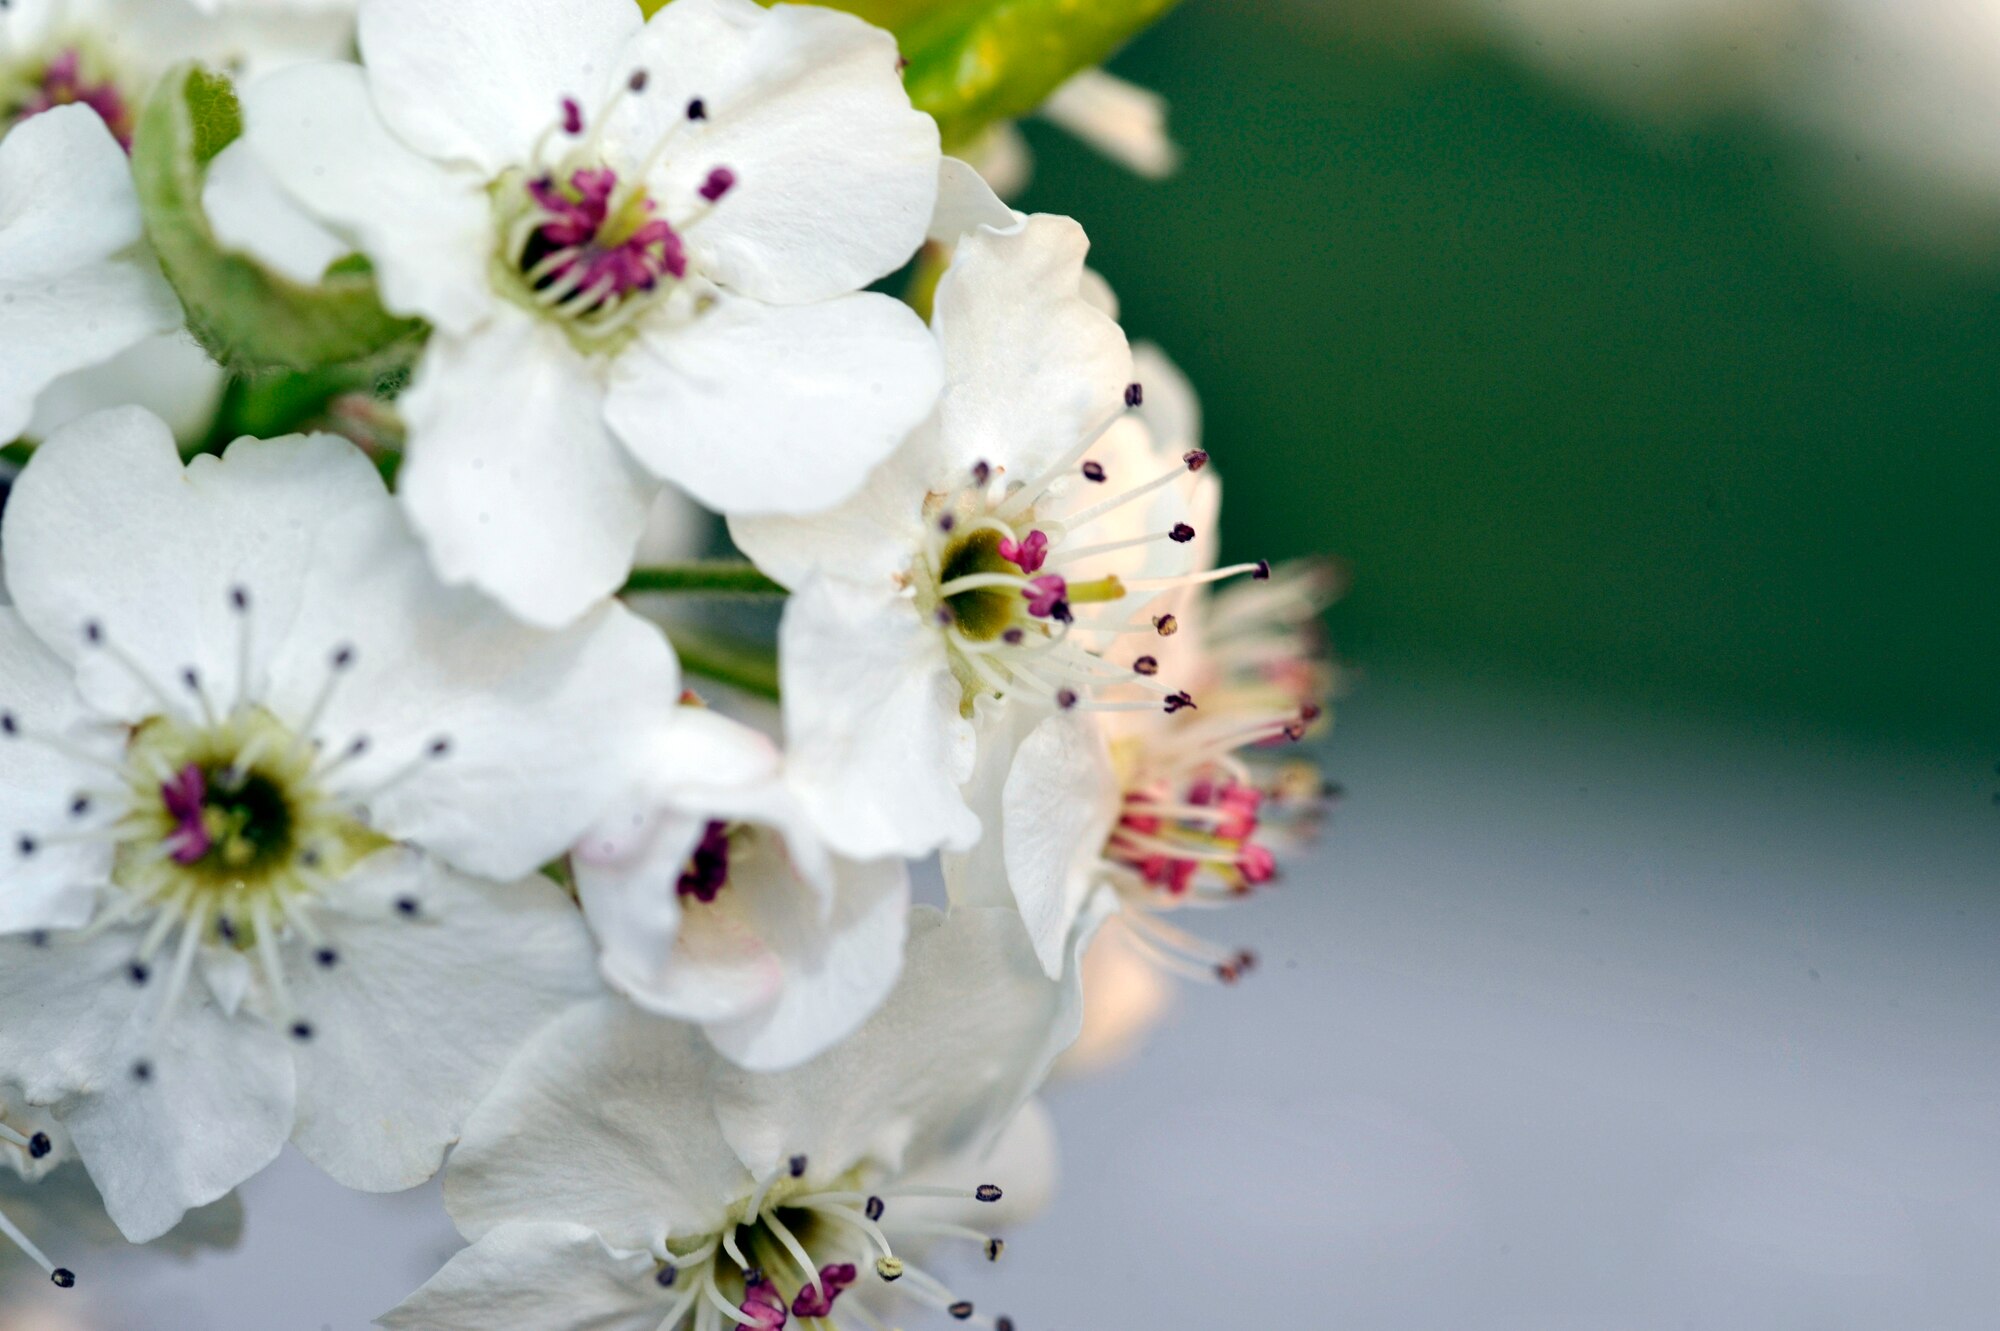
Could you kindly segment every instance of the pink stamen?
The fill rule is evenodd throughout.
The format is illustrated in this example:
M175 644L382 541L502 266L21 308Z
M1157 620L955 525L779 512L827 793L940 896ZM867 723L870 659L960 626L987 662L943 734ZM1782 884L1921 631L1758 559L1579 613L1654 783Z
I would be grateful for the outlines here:
M80 51L69 47L53 57L44 68L39 83L31 93L12 109L15 120L23 120L61 106L79 104L95 110L121 146L130 151L134 126L131 108L117 87L109 81L89 83L84 79Z
M1059 574L1045 574L1031 580L1027 587L1022 589L1022 594L1029 602L1030 613L1036 617L1064 619L1067 614L1067 581Z
M747 1319L738 1323L738 1327L751 1331L778 1331L786 1325L788 1318L787 1308L779 1291L768 1281L760 1280L748 1286L740 1305Z
M1269 848L1257 842L1265 793L1257 787L1212 774L1202 774L1178 791L1160 786L1127 791L1124 811L1110 844L1111 857L1129 866L1146 882L1177 898L1187 896L1204 872L1214 874L1232 891L1242 892L1276 877L1276 860ZM1211 817L1194 811L1213 809L1221 816ZM1162 805L1180 805L1183 811L1162 810Z
M1024 574L1035 574L1045 565L1050 540L1042 530L1033 530L1020 542L1005 537L999 542L998 551L1001 558L1018 566Z
M178 773L161 784L162 805L176 822L176 830L168 839L176 864L190 865L200 861L210 852L213 843L203 817L206 805L206 778L201 768L189 763Z
M527 184L528 192L548 218L535 232L523 260L523 268L533 267L540 257L571 249L578 253L554 266L543 279L547 285L571 278L578 291L601 291L605 300L655 288L662 276L684 277L687 259L681 238L667 221L652 216L617 244L603 244L602 232L610 216L619 180L614 170L585 168L573 172L566 184L546 175ZM650 199L641 199L638 204L649 216L655 207Z
M799 1317L817 1318L830 1316L839 1295L855 1283L858 1269L852 1264L822 1266L819 1274L820 1286L808 1285L799 1292L792 1305L792 1314Z

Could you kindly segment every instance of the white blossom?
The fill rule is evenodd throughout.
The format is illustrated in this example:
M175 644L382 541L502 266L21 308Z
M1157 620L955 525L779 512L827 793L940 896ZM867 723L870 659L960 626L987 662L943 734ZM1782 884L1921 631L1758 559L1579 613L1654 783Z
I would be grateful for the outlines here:
M573 860L581 904L599 940L603 978L646 1010L701 1025L716 1048L740 1065L762 1071L793 1066L816 1056L857 1029L891 992L901 967L910 896L908 868L901 860L854 861L831 853L787 782L779 748L752 729L691 705L652 736L643 780L626 808L617 808L580 842Z
M746 1073L715 1057L694 1033L609 1000L575 1010L527 1047L474 1119L446 1177L447 1205L474 1245L382 1324L398 1331L449 1331L505 1325L633 1331L782 1326L790 1315L822 1317L827 1327L874 1327L865 1310L886 1277L930 1306L969 1305L918 1266L912 1248L947 1232L935 1214L914 1203L940 1197L996 1207L1006 1197L1006 1179L960 1175L942 1186L924 1181L956 1159L981 1159L1077 1028L1075 987L1046 980L1012 911L919 911L912 920L909 964L894 996L856 1036L806 1066L776 1076ZM1000 1256L991 1231L959 1230Z
M1123 333L1093 302L1082 229L1069 219L1036 215L1002 229L981 223L961 241L936 294L934 325L947 364L947 387L935 420L916 433L849 504L811 518L731 518L734 539L765 572L792 589L780 633L782 688L794 779L835 847L856 856L970 848L981 829L957 788L972 775L988 734L1004 734L1024 713L1129 708L1182 710L1196 701L1167 677L1144 673L1144 642L1157 632L1145 605L1180 580L1196 529L1184 520L1186 480L1208 461L1199 449L1166 458L1123 420L1143 399ZM1099 696L1114 685L1152 694L1152 702L1108 701ZM974 727L983 705L994 720ZM1052 948L1060 930L1037 938Z
M288 1138L342 1182L372 1191L408 1187L433 1173L467 1110L516 1043L565 1004L594 990L584 929L566 895L539 874L632 780L630 734L678 688L672 655L654 628L610 604L560 634L524 628L475 593L439 586L371 461L330 436L248 441L184 467L163 424L133 408L89 416L44 443L15 484L2 533L13 608L0 613L0 811L12 839L1 872L0 1073L63 1121L119 1225L137 1241L156 1235L266 1165Z
M1157 637L1134 667L1141 678L1169 677L1199 691L1200 706L1173 709L1109 704L1093 712L993 713L986 718L994 733L968 787L968 796L993 832L968 854L945 859L955 901L1017 905L1052 976L1077 915L1098 891L1115 894L1132 945L1176 973L1233 981L1255 960L1248 952L1216 948L1157 918L1168 909L1233 900L1276 876L1276 859L1263 834L1272 812L1290 812L1296 779L1282 789L1266 788L1237 750L1300 739L1320 716L1329 682L1310 628L1323 604L1291 575L1280 581L1266 565L1218 597L1212 595L1220 485L1212 470L1202 473L1188 501L1196 574L1154 601ZM1135 451L1165 457L1200 448L1200 406L1180 372L1154 349L1143 347L1136 361L1152 392L1122 427Z
M746 0L677 0L645 23L631 0L363 0L359 31L365 66L302 66L246 90L248 143L293 198L374 261L387 306L436 325L402 409L410 434L399 491L446 581L476 583L535 623L564 623L623 581L659 477L723 511L803 512L839 503L931 407L938 389L937 352L906 305L859 289L904 264L923 238L937 188L937 130L902 91L893 39L850 16L805 6L765 9ZM210 209L226 216L246 205L210 191ZM224 228L258 249L256 225ZM301 262L278 243L272 263Z

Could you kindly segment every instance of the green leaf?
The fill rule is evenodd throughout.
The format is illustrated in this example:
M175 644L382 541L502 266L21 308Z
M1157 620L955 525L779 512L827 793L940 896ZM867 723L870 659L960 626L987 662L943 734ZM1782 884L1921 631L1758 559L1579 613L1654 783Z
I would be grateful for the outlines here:
M947 151L963 147L996 122L1019 118L1036 110L1060 85L1079 72L1103 63L1124 43L1168 12L1176 0L962 0L933 10L898 33L910 62L904 78L914 103L938 119Z
M303 372L363 360L401 341L422 336L421 322L394 317L382 308L373 277L365 263L337 262L318 286L303 285L271 272L248 257L226 250L215 237L200 203L208 163L242 132L242 110L228 77L185 64L161 79L140 116L133 147L133 166L150 240L166 275L182 299L190 329L220 364L237 371L286 370Z

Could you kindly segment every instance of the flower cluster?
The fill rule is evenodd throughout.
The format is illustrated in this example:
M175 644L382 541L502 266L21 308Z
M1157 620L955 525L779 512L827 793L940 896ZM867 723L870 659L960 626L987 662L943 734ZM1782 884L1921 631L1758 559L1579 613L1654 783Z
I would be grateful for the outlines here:
M17 1177L0 1236L68 1288L41 1176L74 1160L127 1240L181 1236L290 1144L347 1187L397 1191L437 1175L469 1246L383 1324L395 1328L872 1328L907 1302L1003 1329L924 1266L941 1241L1001 1256L997 1227L1048 1191L1050 1129L1032 1098L1095 1009L1120 1004L1083 963L1103 925L1165 973L1234 982L1255 963L1166 919L1254 894L1322 798L1316 776L1282 750L1318 724L1333 681L1315 627L1332 590L1321 570L1217 561L1219 487L1190 388L1155 349L1130 346L1075 220L1017 214L941 143L938 121L911 103L895 36L834 9L715 0L387 0L325 5L13 2L0 17L0 432L18 461L0 530L0 1165ZM366 282L404 361L358 394L344 365L290 365L285 393L332 384L282 431L236 432L273 372L210 362L219 310L185 257L197 226L235 287L302 310L334 279ZM155 195L178 58L233 75L232 132L203 149L192 218ZM774 666L744 665L636 592L725 590L784 597ZM663 494L718 512L748 563L636 567ZM1058 100L1069 118L1132 100L1088 70ZM911 864L941 856L949 909L912 904ZM914 304L870 289L917 260Z

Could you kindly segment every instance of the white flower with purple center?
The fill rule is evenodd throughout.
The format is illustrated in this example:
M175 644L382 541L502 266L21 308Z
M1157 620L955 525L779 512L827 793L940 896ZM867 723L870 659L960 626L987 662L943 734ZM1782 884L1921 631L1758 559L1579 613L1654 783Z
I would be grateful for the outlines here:
M1105 708L1091 715L1016 716L1009 761L982 761L967 793L996 832L967 855L946 857L947 882L957 902L1018 905L1046 965L1060 964L1062 942L1094 893L1111 893L1131 947L1169 972L1189 978L1233 982L1256 962L1246 950L1220 948L1159 918L1181 908L1230 904L1273 880L1278 872L1271 833L1293 822L1318 793L1316 776L1301 799L1300 773L1293 764L1277 768L1244 757L1298 741L1321 716L1330 681L1323 642L1311 631L1325 602L1310 573L1253 569L1254 577L1214 596L1210 583L1221 488L1211 469L1189 497L1190 513L1205 535L1189 544L1200 573L1155 603L1160 635L1134 666L1145 677L1169 675L1200 691L1199 709ZM1140 347L1135 359L1152 391L1127 428L1144 434L1155 452L1171 454L1199 446L1200 407L1181 373L1154 348Z
M731 519L736 542L768 574L793 589L780 632L784 706L794 779L835 847L856 856L966 849L980 838L980 823L958 790L1012 712L1183 711L1198 701L1168 675L1150 668L1144 644L1161 631L1146 604L1179 584L1196 529L1185 520L1188 488L1208 459L1198 449L1167 457L1125 419L1144 399L1122 331L1086 294L1084 233L1069 219L1037 215L1004 230L982 225L965 237L937 292L934 319L949 382L936 420L918 432L851 503L816 518ZM1106 698L1112 687L1151 701Z
M610 1000L576 1009L529 1044L476 1114L446 1176L446 1202L473 1245L382 1324L398 1331L483 1331L499 1324L567 1331L714 1331L802 1324L847 1331L878 1330L886 1286L977 1327L1007 1328L920 1266L919 1250L940 1240L964 1242L996 1261L1005 1246L993 1232L938 1215L933 1202L961 1202L996 1219L1015 1178L992 1170L1021 1154L988 1149L1078 1029L1078 993L1044 976L1012 910L919 911L912 917L908 967L887 1005L856 1035L807 1065L783 1074L751 1075L718 1058L696 1033ZM1023 1185L1046 1187L1047 1167L1028 1152Z
M782 754L766 737L703 708L689 706L651 737L644 778L628 809L615 810L579 842L572 859L580 902L599 940L603 978L645 1010L700 1025L718 1050L737 1064L760 1071L791 1067L818 1055L857 1029L891 992L902 964L910 895L908 868L902 860L854 861L830 853L786 782Z
M477 593L440 586L371 461L330 436L244 442L183 466L164 424L133 408L90 416L45 442L16 482L1 532L13 608L0 611L0 828L0 1077L62 1120L118 1223L135 1241L153 1237L265 1166L288 1139L342 1182L371 1191L408 1188L433 1173L469 1108L519 1041L568 1002L596 991L586 932L567 896L535 869L560 854L634 778L629 734L679 688L672 654L656 629L611 603L559 634L525 628Z
M534 623L563 623L621 584L661 478L721 511L809 512L843 501L933 406L941 379L936 348L908 306L859 289L902 266L922 241L935 204L939 159L936 124L908 103L892 37L845 13L744 0L675 0L646 23L631 0L363 0L359 28L366 69L329 65L294 69L246 90L247 143L295 200L374 262L386 305L436 326L401 408L410 442L398 489L445 580L478 584ZM280 267L323 268L326 250L310 240L288 254L252 202L209 191L220 230Z

